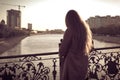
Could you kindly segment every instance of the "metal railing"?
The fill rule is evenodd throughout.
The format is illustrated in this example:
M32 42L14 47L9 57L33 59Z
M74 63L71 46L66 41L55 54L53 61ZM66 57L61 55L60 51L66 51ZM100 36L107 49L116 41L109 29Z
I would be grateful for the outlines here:
M58 52L49 52L51 53L47 53L31 54L23 55L5 56L0 56L0 80L59 80L59 67L59 57ZM120 78L120 46L116 46L118 47L112 47L98 48L92 49L94 50L90 53L89 60L88 72L87 79L89 80L93 79L102 80L119 80Z
M112 47L98 48L94 49L90 54L89 60L88 75L88 79L99 80L119 80L120 78L120 46L116 46L118 47Z

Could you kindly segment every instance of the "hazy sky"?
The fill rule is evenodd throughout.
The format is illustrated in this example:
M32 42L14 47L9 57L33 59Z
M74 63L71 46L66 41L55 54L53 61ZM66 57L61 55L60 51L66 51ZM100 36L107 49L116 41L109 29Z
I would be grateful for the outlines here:
M26 27L27 29L27 24L30 23L34 24L33 25L33 29L36 30L55 29L61 29L65 30L66 29L65 22L65 16L68 10L72 9L76 10L83 19L86 20L90 17L94 17L96 15L104 16L109 15L115 16L116 15L120 15L120 0L0 0L0 22L3 18L6 22L6 10L14 9L18 9L18 6L13 6L16 5L26 6L25 8L21 7L22 15L22 27ZM8 4L13 4L11 5L3 5L3 3Z

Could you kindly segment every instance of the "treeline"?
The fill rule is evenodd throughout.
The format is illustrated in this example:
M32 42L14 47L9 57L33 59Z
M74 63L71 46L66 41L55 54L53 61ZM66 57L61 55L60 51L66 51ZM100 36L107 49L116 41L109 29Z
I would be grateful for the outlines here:
M105 27L93 28L91 29L93 33L94 34L107 35L120 35L120 26L110 25Z
M25 31L12 28L10 28L5 25L0 24L0 38L8 38L12 37L21 36L28 35L28 32Z
M61 29L56 29L52 30L46 29L46 31L37 31L37 33L46 34L63 34L65 32Z

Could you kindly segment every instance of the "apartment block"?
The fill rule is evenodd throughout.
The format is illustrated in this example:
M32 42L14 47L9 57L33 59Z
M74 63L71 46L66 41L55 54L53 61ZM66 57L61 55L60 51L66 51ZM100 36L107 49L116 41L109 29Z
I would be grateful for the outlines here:
M32 30L32 24L30 23L28 23L28 30Z
M89 25L91 28L95 28L104 27L111 25L114 25L119 26L120 24L120 16L112 16L109 15L105 16L97 16L88 18L86 21Z

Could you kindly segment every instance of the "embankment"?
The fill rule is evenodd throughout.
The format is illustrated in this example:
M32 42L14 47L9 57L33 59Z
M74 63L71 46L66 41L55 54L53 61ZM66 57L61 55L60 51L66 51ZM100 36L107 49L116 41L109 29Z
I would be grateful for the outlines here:
M26 37L28 36L21 36L19 37L15 37L11 38L3 39L0 40L0 54L1 54L7 50L11 49L13 47L19 43L20 41Z
M101 41L103 41L107 42L120 44L120 36L104 36L98 35L94 35L93 38L94 39Z

